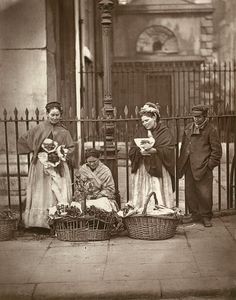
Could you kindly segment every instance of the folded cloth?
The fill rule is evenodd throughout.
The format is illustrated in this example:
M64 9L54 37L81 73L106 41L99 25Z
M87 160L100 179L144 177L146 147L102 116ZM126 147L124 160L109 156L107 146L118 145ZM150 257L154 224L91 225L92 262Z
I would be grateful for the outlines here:
M160 215L169 215L169 216L173 215L177 215L181 213L181 211L177 208L168 208L162 205L158 205L152 206L154 205L148 205L146 213L147 215L151 215L155 216ZM133 206L132 203L133 202L129 202L127 203L126 203L125 207L118 212L118 215L122 217L127 217L133 215L141 215L144 209L144 207L138 208Z
M86 200L86 205L87 207L94 206L97 208L102 209L108 212L110 212L114 210L116 211L116 208L115 208L113 203L106 197L101 197L101 198L90 200Z

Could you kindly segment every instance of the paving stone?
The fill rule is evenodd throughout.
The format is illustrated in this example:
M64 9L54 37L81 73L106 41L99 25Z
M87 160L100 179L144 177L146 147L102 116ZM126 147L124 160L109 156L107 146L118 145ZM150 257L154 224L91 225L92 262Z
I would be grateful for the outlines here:
M147 251L145 250L134 251L133 247L125 252L118 250L115 248L111 249L108 253L107 260L107 265L128 264L132 264L137 263L144 264L142 263L151 264L156 264L188 262L194 262L194 257L191 251L187 250L178 251L173 256L173 250L154 250L150 249L147 256Z
M34 295L34 300L47 299L48 296L52 297L56 297L56 299L88 299L141 299L142 297L146 299L159 299L161 295L160 292L160 285L159 281L141 280L143 281L121 281L117 283L116 281L99 281L92 284L90 282L78 283L74 284L74 283L65 284L55 283L41 284L37 285Z
M205 251L206 252L212 252L221 250L228 251L234 249L236 250L236 244L232 238L217 238L209 237L202 238L200 237L196 238L192 238L190 237L188 241L192 251L195 252Z
M231 236L229 232L225 227L221 226L215 226L208 228L205 227L201 225L196 225L198 226L189 227L185 227L185 231L188 237L193 238L194 238L198 237L202 239L202 238L207 237L207 238L212 237L212 238L217 237L222 238L220 237L228 238L226 237L231 238Z
M104 274L104 280L118 280L116 281L125 280L144 280L148 278L151 280L157 279L172 278L184 278L182 277L193 278L201 276L195 263L181 263L147 264L139 264L138 262L135 264L121 264L117 265L114 272L114 265L107 265Z
M222 295L228 294L232 285L226 284L219 279L221 278L213 277L208 277L210 278L179 279L161 280L161 285L162 297L165 298L173 297L173 296L182 298L188 296L214 296L224 294Z
M0 284L27 284L29 279L32 274L34 270L35 266L26 265L28 266L22 265L18 265L20 266L15 266L15 268L10 268L7 266L1 266L0 271Z
M1 250L5 250L3 249L10 250L18 250L23 249L21 250L30 249L43 249L48 248L52 240L49 238L42 240L35 240L31 239L17 238L17 240L3 241L1 241Z
M55 248L49 248L45 255L41 261L41 264L55 264L55 260L58 264L105 264L107 256L107 247L103 247L91 248L83 247L77 248L79 247L73 247L68 251L68 247L59 247Z
M21 300L28 300L33 299L30 297L32 297L35 286L34 284L16 285L10 284L12 285L4 284L0 284L0 299L5 300L16 300L14 299Z
M55 238L56 239L53 239L50 245L51 248L58 247L67 247L84 248L84 247L88 248L99 247L97 246L105 247L107 246L109 242L108 240L104 241L100 241L92 242L94 241L84 242L77 242L61 241Z
M28 249L22 250L24 249L20 249L17 251L12 250L6 251L4 251L0 250L0 265L1 267L6 266L10 268L8 269L14 269L18 266L30 265L34 265L39 264L43 257L46 252L46 249L39 250L35 249Z
M88 280L92 282L96 281L101 280L104 272L104 265L81 264L58 264L56 259L54 264L41 264L37 266L30 278L28 282L30 283L34 283L59 282L63 283L74 282L88 281Z

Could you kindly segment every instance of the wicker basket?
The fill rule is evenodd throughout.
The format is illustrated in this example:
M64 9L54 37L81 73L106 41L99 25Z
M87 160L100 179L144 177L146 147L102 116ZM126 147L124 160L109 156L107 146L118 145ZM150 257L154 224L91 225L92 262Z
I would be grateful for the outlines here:
M0 219L0 241L2 241L11 240L14 236L14 234L17 228L17 219Z
M151 196L154 196L156 205L158 203L157 199L156 194L153 192L148 195L144 208L144 209L141 215L137 215L124 218L125 225L126 225L129 237L137 239L150 240L161 240L170 238L174 236L179 223L179 219L174 216L169 216L161 215L157 216L153 215L147 215L146 213L148 204L150 200Z
M109 218L106 220L101 220L95 217L91 216L85 216L81 217L74 218L72 217L68 217L64 219L58 219L55 223L55 233L58 239L64 241L71 241L75 242L82 241L97 241L108 240L111 235L111 219Z

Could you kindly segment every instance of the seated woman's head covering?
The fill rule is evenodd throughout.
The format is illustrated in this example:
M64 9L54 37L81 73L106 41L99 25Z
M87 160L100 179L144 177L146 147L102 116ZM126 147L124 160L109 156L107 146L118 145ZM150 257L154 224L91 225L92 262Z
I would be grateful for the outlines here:
M94 148L90 148L86 150L85 153L85 159L88 159L86 158L93 156L91 157L99 158L100 154L100 151Z
M63 110L61 105L62 104L56 101L51 102L47 103L46 107L45 105L46 111L48 114L53 108L57 108L60 112L62 115Z
M140 116L146 115L147 116L152 116L150 117L156 116L157 118L157 122L160 118L160 114L159 107L155 104L151 102L146 102L144 106L142 108L141 106L140 113L139 111Z

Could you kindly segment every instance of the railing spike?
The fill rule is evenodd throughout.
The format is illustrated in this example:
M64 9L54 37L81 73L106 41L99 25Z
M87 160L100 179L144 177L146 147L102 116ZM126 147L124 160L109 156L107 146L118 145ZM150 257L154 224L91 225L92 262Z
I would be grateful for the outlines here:
M5 121L7 117L7 110L5 108L3 112L4 118Z
M168 104L166 107L166 111L168 118L170 114L169 106Z
M25 114L27 121L29 116L29 112L28 108L26 108L25 113Z
M91 112L92 118L95 119L96 117L96 111L94 107L92 107Z
M16 107L15 107L14 111L14 115L16 120L18 119L18 111Z
M39 109L37 107L35 110L35 114L38 119L39 116Z
M127 105L125 105L124 112L124 113L127 118L128 114L128 109Z
M80 116L82 120L84 117L84 108L82 107L80 111Z
M117 118L117 109L118 108L114 107L114 112L113 110L114 116L114 118Z

